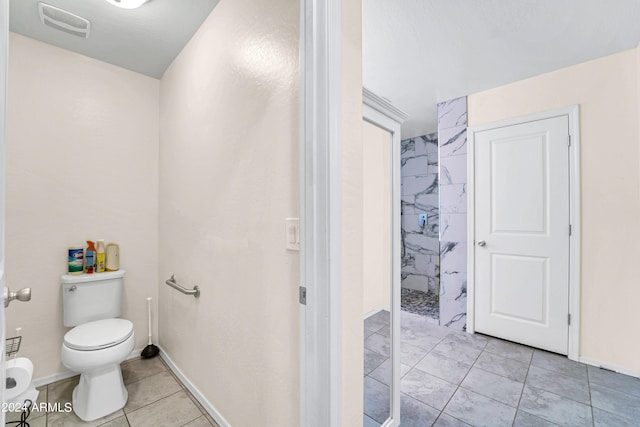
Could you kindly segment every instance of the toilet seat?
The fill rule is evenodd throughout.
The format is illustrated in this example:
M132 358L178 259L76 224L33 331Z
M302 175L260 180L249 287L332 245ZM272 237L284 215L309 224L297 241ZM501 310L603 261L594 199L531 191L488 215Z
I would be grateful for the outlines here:
M115 346L127 340L133 333L133 325L131 321L124 319L105 319L87 323L77 326L65 334L64 339L64 345L72 349L80 351L90 351L103 349Z

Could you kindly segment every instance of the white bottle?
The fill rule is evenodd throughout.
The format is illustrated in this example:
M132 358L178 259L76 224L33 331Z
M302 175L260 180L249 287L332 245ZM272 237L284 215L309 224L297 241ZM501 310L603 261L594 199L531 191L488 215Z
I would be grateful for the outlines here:
M119 261L119 245L113 243L109 243L106 247L106 271L115 271L119 270L120 266Z

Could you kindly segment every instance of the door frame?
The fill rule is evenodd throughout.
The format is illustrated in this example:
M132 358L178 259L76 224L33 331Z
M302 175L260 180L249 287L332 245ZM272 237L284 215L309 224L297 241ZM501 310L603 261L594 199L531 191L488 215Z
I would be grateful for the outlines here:
M407 114L397 108L386 100L367 89L363 87L363 99L362 116L365 121L388 131L391 135L391 160L392 164L391 175L391 186L392 204L391 208L392 228L391 239L392 243L391 264L392 287L391 304L391 339L392 373L390 417L381 427L396 427L401 423L400 406L400 315L401 285L401 124L408 118ZM363 147L366 151L366 141Z
M562 116L568 117L569 131L569 192L571 235L569 241L570 254L569 259L569 305L568 309L570 317L568 344L568 359L578 361L580 357L580 261L581 257L580 250L581 229L580 218L580 147L579 104L552 110L475 126L469 126L468 131L468 139L469 145L467 162L468 194L467 242L467 269L468 273L467 282L467 331L473 333L475 329L475 200L475 139L476 133L492 129L510 126Z
M300 301L300 426L305 427L338 427L342 425L342 163L342 0L300 0L300 74L300 134L299 138L300 222L300 287L306 289L306 302Z

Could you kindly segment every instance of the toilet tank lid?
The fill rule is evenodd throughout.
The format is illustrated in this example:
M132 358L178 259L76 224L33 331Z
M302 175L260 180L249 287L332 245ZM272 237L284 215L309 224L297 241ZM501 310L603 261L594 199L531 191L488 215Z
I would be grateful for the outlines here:
M79 283L115 279L124 277L125 273L125 270L116 270L118 271L89 274L73 275L62 275L61 280L63 284Z

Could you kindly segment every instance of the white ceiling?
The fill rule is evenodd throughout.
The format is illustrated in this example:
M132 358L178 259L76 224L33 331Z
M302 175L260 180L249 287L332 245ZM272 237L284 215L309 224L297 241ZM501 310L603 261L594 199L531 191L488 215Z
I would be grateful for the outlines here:
M10 30L20 34L153 77L159 78L217 4L219 0L152 0L137 9L129 10L116 7L103 0L44 0L43 2L71 12L91 21L91 33L89 39L83 39L41 24L38 14L38 0L11 0L10 5Z
M640 1L634 0L363 0L363 85L407 113L409 118L402 128L403 139L437 131L436 103L466 95L636 47L640 40Z

